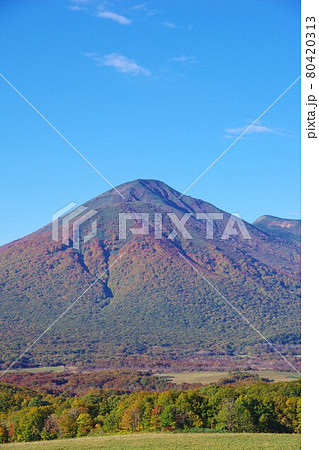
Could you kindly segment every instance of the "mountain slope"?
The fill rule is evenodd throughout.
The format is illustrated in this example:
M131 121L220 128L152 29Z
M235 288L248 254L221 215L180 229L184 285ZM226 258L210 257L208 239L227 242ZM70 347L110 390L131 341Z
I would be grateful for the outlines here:
M0 248L1 278L0 306L1 362L4 367L15 358L75 300L87 290L71 309L22 359L23 364L81 363L85 365L123 366L134 365L141 367L157 366L183 360L188 366L201 365L201 361L222 364L230 364L229 359L240 353L248 354L252 358L261 354L269 366L274 358L260 337L190 265L190 264L214 286L261 332L287 354L295 352L299 339L299 247L297 243L264 232L255 226L245 223L251 239L245 240L241 234L222 239L230 215L204 201L186 196L179 199L179 193L162 182L154 180L137 180L117 187L124 199L113 189L87 202L84 206L97 211L97 236L84 244L83 237L91 230L91 221L85 222L81 229L81 251L52 240L50 224L34 233ZM147 236L128 233L127 239L119 239L119 213L148 213L150 218L150 232ZM173 213L180 218L186 213L190 214L186 227L194 239L187 239L178 232L174 239L168 239L174 227L167 213ZM214 239L206 239L206 223L195 218L196 213L223 213L223 220L214 220ZM163 215L163 239L155 239L155 213ZM128 221L128 229L135 224ZM137 220L135 227L142 225Z
M289 241L300 242L301 238L301 221L296 219L284 219L273 216L265 215L258 218L253 224L255 226L266 233L279 238L285 239Z

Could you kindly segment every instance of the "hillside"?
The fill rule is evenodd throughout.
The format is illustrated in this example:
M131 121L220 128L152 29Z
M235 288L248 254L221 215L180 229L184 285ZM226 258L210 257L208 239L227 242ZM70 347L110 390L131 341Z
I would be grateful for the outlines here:
M178 199L179 193L162 182L154 180L137 180L117 187L124 199L113 189L87 202L84 206L97 211L97 236L86 243L82 240L80 251L52 240L50 224L30 235L0 248L1 286L0 303L1 363L4 368L12 361L77 298L94 282L96 282L77 303L36 345L20 362L24 365L41 364L45 365L80 363L87 366L157 368L173 366L186 367L257 367L270 368L274 366L288 370L289 366L271 351L254 330L188 265L187 260L204 276L273 343L293 361L299 342L299 300L300 250L297 242L263 231L255 225L245 224L252 239L246 240L240 235L221 239L230 215L210 204L188 196ZM146 212L150 214L150 235L134 235L129 233L127 239L119 239L118 214L125 212ZM191 214L186 226L194 239L186 239L178 232L174 239L167 239L173 227L167 212L174 213L180 218L185 213ZM214 221L214 238L207 241L205 221L194 218L195 213L222 212L225 218ZM154 239L154 213L163 213L163 239ZM82 238L90 231L92 225L88 220L81 229Z
M289 241L300 242L301 238L301 221L296 219L286 219L280 218L273 216L265 215L258 218L253 224L255 226L266 233L275 237L285 239Z

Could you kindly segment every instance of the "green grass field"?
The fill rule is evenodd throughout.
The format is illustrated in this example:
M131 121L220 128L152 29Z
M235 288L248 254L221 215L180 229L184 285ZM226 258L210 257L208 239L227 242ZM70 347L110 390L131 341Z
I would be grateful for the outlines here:
M243 433L239 434L205 433L187 433L182 434L162 433L151 433L147 434L136 434L74 439L39 442L12 444L4 444L3 448L24 450L65 450L78 449L83 450L100 449L123 450L129 449L138 450L184 450L201 448L202 449L225 450L257 449L264 450L270 449L287 450L293 450L300 449L300 435L274 434L249 434Z
M186 383L199 383L206 384L215 383L228 376L229 376L229 372L206 372L188 372L157 374L156 375L167 378L177 384ZM289 372L263 371L248 371L252 374L257 374L261 377L270 379L276 382L283 381L292 381L297 379L301 377L297 373Z
M64 366L44 366L42 367L26 368L18 369L14 369L7 371L10 372L27 372L32 373L51 372L62 372L66 369L65 368Z

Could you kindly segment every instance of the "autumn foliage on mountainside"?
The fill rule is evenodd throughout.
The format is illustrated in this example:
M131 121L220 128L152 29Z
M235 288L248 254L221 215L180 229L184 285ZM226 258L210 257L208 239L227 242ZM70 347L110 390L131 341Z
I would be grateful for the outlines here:
M246 240L240 235L221 239L230 215L224 212L224 220L215 220L214 240L207 240L205 222L195 218L196 212L223 212L211 204L186 196L179 199L179 193L161 182L153 180L138 180L118 187L125 197L125 201L114 191L109 191L86 203L87 208L97 210L97 236L85 244L81 239L80 251L52 240L50 224L25 238L0 247L0 264L3 269L0 276L0 331L2 338L0 349L0 362L3 368L7 367L76 299L87 291L65 316L17 363L21 366L60 364L115 368L125 367L147 369L151 367L177 365L196 367L252 367L258 357L264 367L273 367L274 361L282 368L282 361L262 339L188 263L194 267L271 342L296 365L299 365L300 323L300 246L298 242L274 235L249 224L245 224L252 239ZM119 212L133 212L150 213L150 234L146 236L128 234L127 240L119 239ZM166 212L174 212L179 218L188 211L191 215L186 225L193 237L190 241L178 232L175 239L167 239L173 227ZM154 239L154 212L163 213L163 239ZM81 232L84 235L91 230L91 223L84 223ZM139 223L128 222L128 227L139 227Z

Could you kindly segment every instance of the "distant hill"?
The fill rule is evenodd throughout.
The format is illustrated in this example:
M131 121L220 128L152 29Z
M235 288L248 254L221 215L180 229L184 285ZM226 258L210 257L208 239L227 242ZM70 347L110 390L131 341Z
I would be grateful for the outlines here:
M0 248L0 263L2 268L0 282L0 331L1 335L0 362L4 368L12 361L77 298L94 283L75 305L21 360L22 365L80 364L88 366L141 368L178 366L187 368L232 366L231 360L240 368L248 366L271 368L274 364L287 370L287 364L270 350L261 338L190 266L187 261L212 283L242 314L285 354L291 357L297 351L300 335L299 297L300 271L300 245L293 239L260 229L266 224L260 220L251 225L244 223L252 239L246 240L240 234L225 240L222 236L230 215L202 200L186 196L179 199L179 193L162 182L155 180L136 180L117 187L124 199L113 189L87 202L84 206L97 211L97 236L81 245L80 251L52 240L50 224L31 234ZM128 235L127 240L119 239L118 214L125 212L148 212L150 216L150 235ZM186 225L194 239L187 240L178 231L175 239L167 239L173 227L168 212L181 216L185 213L191 213ZM214 222L214 238L207 241L205 221L195 219L195 213L216 212L225 214L223 219ZM156 239L154 233L154 213L163 213L163 239ZM92 225L88 220L81 228L82 239L89 231ZM123 258L115 262L124 251Z
M286 219L280 218L273 216L267 215L263 215L253 222L253 225L266 233L276 237L282 238L291 241L300 242L301 238L301 220L293 219Z

